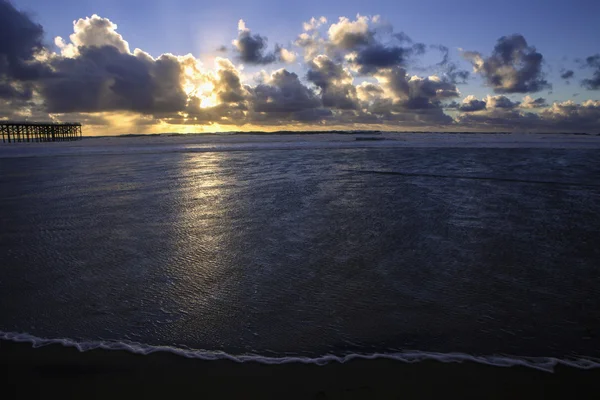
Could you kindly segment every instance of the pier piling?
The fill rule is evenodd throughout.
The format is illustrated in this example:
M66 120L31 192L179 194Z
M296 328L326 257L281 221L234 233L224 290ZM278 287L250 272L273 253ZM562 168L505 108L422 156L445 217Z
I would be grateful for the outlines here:
M82 125L79 123L43 123L21 122L14 122L0 121L0 131L3 143L34 142L74 141L82 139Z

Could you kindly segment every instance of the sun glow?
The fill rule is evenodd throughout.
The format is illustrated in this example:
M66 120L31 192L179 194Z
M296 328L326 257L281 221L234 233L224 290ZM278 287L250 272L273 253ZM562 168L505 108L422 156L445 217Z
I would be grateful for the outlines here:
M218 105L218 99L215 90L215 86L213 82L214 77L211 73L204 70L200 62L189 57L187 57L184 61L186 65L183 70L183 81L182 83L183 89L187 96L189 101L191 101L195 98L199 99L198 106L201 108L209 108Z
M200 107L202 108L215 107L218 103L216 94L214 90L216 88L212 82L205 82L198 87L198 96L200 99Z

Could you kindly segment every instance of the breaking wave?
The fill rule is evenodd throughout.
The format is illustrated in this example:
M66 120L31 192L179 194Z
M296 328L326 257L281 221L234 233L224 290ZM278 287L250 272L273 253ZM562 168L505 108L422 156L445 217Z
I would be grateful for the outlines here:
M188 349L166 346L158 346L126 341L78 341L67 338L41 338L26 333L8 332L0 332L0 340L31 343L34 348L50 345L60 344L66 347L75 347L81 352L99 349L126 351L137 354L146 355L157 352L167 352L188 358L207 360L228 360L239 363L252 362L274 365L290 363L297 363L323 365L334 362L343 363L356 359L389 359L407 363L414 363L431 360L448 363L472 362L500 367L523 366L553 373L556 366L562 365L574 368L587 370L600 367L600 359L592 357L559 358L553 357L523 357L508 355L473 355L462 353L447 353L416 351L410 351L383 353L354 353L341 356L328 354L317 357L291 356L277 357L254 354L241 354L237 355L219 351L215 351Z

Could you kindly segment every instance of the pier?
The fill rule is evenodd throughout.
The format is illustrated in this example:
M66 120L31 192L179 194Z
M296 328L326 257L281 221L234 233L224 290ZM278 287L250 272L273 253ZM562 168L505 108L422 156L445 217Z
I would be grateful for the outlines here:
M3 143L36 142L48 142L69 141L80 140L82 137L82 127L80 123L45 123L23 122L12 122L0 121L0 130Z

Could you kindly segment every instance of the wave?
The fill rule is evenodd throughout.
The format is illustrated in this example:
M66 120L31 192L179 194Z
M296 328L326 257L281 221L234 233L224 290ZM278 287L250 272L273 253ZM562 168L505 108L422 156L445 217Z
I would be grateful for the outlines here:
M127 341L84 341L80 342L67 338L43 338L24 333L0 331L0 340L31 343L34 348L58 344L67 347L75 347L81 352L99 349L108 350L126 351L137 354L146 355L157 352L167 352L188 358L204 360L228 360L239 363L252 362L273 365L292 363L323 365L334 362L345 363L355 359L388 359L408 363L416 363L431 360L447 363L454 363L471 362L500 367L507 367L522 366L552 373L556 367L561 365L584 370L600 368L600 358L590 357L565 358L547 357L524 357L505 355L473 355L455 352L446 353L419 351L410 351L383 353L354 353L341 356L328 354L317 357L293 356L277 357L254 354L241 354L237 355L219 351L187 349L168 346L159 346Z

